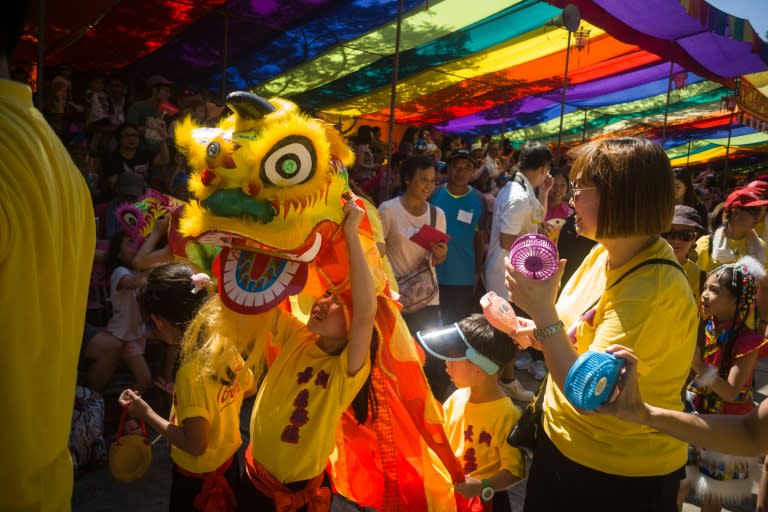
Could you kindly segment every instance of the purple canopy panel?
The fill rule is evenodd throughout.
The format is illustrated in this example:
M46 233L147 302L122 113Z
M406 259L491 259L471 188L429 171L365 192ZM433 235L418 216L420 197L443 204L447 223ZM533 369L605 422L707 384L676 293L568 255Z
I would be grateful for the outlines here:
M757 53L751 53L751 45L745 42L728 39L710 32L705 32L678 40L678 44L685 49L687 53L697 60L706 64L708 68L718 75L728 77L734 77L749 73L763 71L767 68Z
M583 100L628 89L669 76L670 69L669 62L658 64L601 79L574 85L569 85L567 92L567 101L576 101ZM540 96L559 102L562 94L562 88ZM673 65L673 74L684 70L681 66Z
M656 38L673 41L686 36L699 33L706 29L696 20L689 16L681 4L676 0L643 0L639 2L622 0L595 0L594 3L600 6L622 22L643 33Z
M549 0L552 4L562 7L569 3L575 4L580 10L583 18L593 24L602 28L615 38L627 43L637 45L702 76L725 84L742 75L765 70L768 56L765 43L755 40L755 53L751 44L733 40L724 35L718 35L719 28L710 29L707 23L727 15L702 1L702 8L710 17L703 16L704 22L689 15L677 0L645 0L638 2L623 0ZM702 40L698 41L698 36L704 36Z
M460 118L455 119L448 122L437 125L440 130L444 130L448 132L465 133L480 129L485 126L489 126L498 127L505 116L504 107L500 106L485 110L481 112ZM559 99L556 101L540 97L528 97L507 105L506 119L511 120L517 116L521 116L538 112L555 105L559 104Z

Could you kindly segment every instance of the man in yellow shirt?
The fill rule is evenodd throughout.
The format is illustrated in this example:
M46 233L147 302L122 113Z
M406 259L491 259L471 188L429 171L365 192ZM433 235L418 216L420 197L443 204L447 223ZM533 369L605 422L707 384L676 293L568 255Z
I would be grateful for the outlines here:
M3 420L0 424L0 438L3 443L3 463L0 467L0 510L69 511L73 481L73 469L68 443L75 391L77 361L83 331L90 271L95 247L95 222L87 185L62 144L41 114L32 106L32 94L28 85L10 81L8 62L27 19L27 1L13 0L5 5L0 38L0 153L4 162L0 169L0 323L3 328L3 356L0 360L0 386L4 391Z

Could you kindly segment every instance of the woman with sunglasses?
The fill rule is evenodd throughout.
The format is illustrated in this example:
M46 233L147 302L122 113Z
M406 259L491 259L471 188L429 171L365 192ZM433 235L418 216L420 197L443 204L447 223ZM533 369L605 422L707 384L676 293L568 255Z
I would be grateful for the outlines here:
M697 264L688 257L695 240L705 230L701 224L701 220L695 209L684 205L675 205L674 214L670 231L660 234L671 246L678 262L685 270L692 292L698 301L706 274L701 270Z

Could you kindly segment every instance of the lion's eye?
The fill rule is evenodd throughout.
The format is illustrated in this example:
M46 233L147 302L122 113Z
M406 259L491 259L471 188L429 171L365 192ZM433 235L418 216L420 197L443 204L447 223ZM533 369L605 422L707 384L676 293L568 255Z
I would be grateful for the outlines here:
M300 184L310 179L316 170L316 161L314 148L310 140L304 137L294 136L282 140L271 149L263 160L261 172L262 181L268 185L284 187Z
M135 226L138 224L138 220L136 214L133 212L128 211L130 212L125 212L123 215L123 220L127 225L131 226Z
M220 152L221 148L219 143L217 142L212 142L208 144L207 149L207 156L210 158L215 158Z

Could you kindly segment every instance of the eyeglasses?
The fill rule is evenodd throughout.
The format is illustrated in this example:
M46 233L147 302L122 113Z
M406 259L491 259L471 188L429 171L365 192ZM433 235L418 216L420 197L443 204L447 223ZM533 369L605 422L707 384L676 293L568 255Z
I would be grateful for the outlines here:
M121 136L126 137L138 137L140 133L136 132L125 132L121 134Z
M695 240L697 235L696 231L671 231L669 232L661 233L661 237L668 240L676 240L688 242Z
M573 193L577 193L582 191L594 189L598 189L597 188L596 186L586 187L578 187L575 182L570 182L570 187Z

